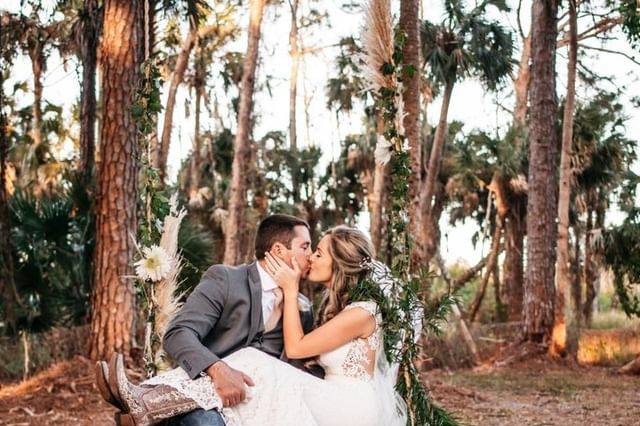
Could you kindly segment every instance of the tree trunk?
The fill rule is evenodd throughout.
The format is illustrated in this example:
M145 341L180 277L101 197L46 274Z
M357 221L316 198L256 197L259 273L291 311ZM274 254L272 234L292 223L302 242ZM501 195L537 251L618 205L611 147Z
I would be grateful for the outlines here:
M601 253L594 240L594 232L603 230L606 210L606 205L603 200L603 189L598 189L591 192L588 203L594 207L588 209L588 216L587 231L585 241L585 263L584 267L585 273L585 284L586 290L585 301L583 307L585 323L586 327L591 327L594 313L597 307L596 302L597 295L599 291L599 276L601 261Z
M445 87L438 125L435 132L434 141L431 149L426 178L424 186L424 199L426 215L425 220L429 220L428 218L431 214L432 204L432 200L440 168L440 161L442 154L447 131L447 119L450 101L454 85L454 81L447 81Z
M132 328L135 312L135 298L131 280L125 277L133 273L130 264L135 252L132 236L136 235L137 219L138 135L131 109L139 80L139 69L142 61L143 45L142 16L138 1L124 0L106 0L104 4L104 23L101 45L102 85L104 117L101 124L100 135L102 159L98 172L96 204L96 245L94 253L95 283L92 305L90 348L89 352L92 359L107 359L113 352L130 353L132 338Z
M4 113L4 103L5 101L3 87L4 81L4 73L0 72L0 294L4 307L4 316L2 319L6 324L7 330L11 333L16 333L16 317L14 309L16 304L12 249L10 234L11 224L9 208L9 195L7 192L7 165L9 149L9 141L6 116Z
M515 96L514 121L517 126L522 127L526 125L526 120L528 108L528 95L531 78L531 69L530 65L531 53L531 35L527 35L523 40L523 47L520 60L518 75L514 82ZM520 142L519 139L515 142Z
M198 82L196 83L195 94L195 119L192 155L190 166L189 193L190 199L195 199L199 188L201 157L200 119L201 111L201 100L203 88Z
M491 252L487 262L487 266L478 291L473 301L469 316L470 322L474 322L485 294L489 279L494 269L494 265L497 261L502 233L502 220L498 214L496 217L496 224L492 240Z
M640 355L638 355L635 359L626 364L621 368L618 371L619 374L625 374L636 375L640 374Z
M524 340L548 344L554 320L554 273L556 236L557 196L555 189L557 185L557 142L556 119L557 103L555 89L555 50L557 34L557 0L534 0L532 7L532 74L530 94L529 148L530 152L527 216L527 274L524 289Z
M462 336L472 356L472 362L474 366L479 364L480 360L475 342L461 314L457 301L452 304L452 311L458 324ZM450 276L440 253L439 249L434 255L437 264L443 278L450 289L454 286Z
M369 199L370 217L370 232L375 255L379 255L381 247L383 227L382 211L387 169L386 165L382 165L376 162L374 172L374 178L372 195Z
M373 182L371 190L368 196L368 205L370 216L370 233L375 255L380 256L381 254L383 229L385 229L382 215L387 186L386 183L387 179L388 167L375 162L373 173ZM380 138L384 131L384 121L380 112L377 112L375 119L376 133Z
M34 149L42 143L42 94L43 92L42 77L44 70L46 60L44 56L42 42L38 39L33 46L29 48L29 54L31 61L33 76L34 92L34 101L32 109L33 115L31 136L33 140Z
M427 207L426 196L426 185L423 184L421 196L421 206L423 210L423 223L420 240L423 245L423 251L424 261L427 265L438 250L440 245L441 234L439 226L439 222L447 200L444 185L440 182L436 182L435 192L433 205L429 208Z
M247 201L246 196L247 183L246 176L249 161L251 157L250 137L255 75L259 50L260 30L266 0L250 0L250 9L247 53L243 66L243 72L239 105L238 124L234 144L234 154L230 192L229 213L225 238L225 250L224 263L233 265L239 262L241 253L239 237L243 224Z
M404 71L402 77L404 89L402 94L404 106L404 114L403 123L406 137L409 147L411 174L409 178L408 200L409 231L414 237L414 247L412 253L411 266L414 270L424 265L423 248L418 237L421 231L422 217L421 199L422 149L419 120L420 114L420 75L419 71L421 64L420 19L419 21L420 0L401 0L399 24L400 30L406 37L403 47L403 66L407 69L413 68L412 72Z
M96 113L96 76L97 54L99 35L98 4L96 0L85 0L82 34L81 56L83 67L80 115L81 119L80 136L80 162L79 167L84 182L90 182L93 172L95 161L95 135Z
M509 321L520 321L522 318L523 298L524 276L523 263L524 237L526 229L526 205L521 196L516 197L510 197L511 199L506 219L505 230L505 255L503 268L504 280L503 290L504 300L507 306L507 316Z
M499 263L496 258L493 265L492 275L494 286L495 317L494 321L498 322L502 322L506 321L504 308L504 304L502 300L502 296L500 271L500 267Z
M573 135L577 56L577 19L576 0L569 0L569 25L570 39L569 50L567 92L563 117L559 191L558 200L558 230L556 271L556 298L554 326L552 336L552 341L549 349L552 356L564 356L567 349L567 321L565 317L570 279L569 226L569 206L571 194L570 182L571 178L571 154ZM577 349L577 344L571 344L572 349ZM570 334L575 335L575 330L571 330ZM574 323L570 319L572 327Z
M524 281L523 260L524 237L526 232L526 209L525 196L508 191L508 198L509 204L505 220L505 256L503 266L503 293L507 311L507 317L509 321L520 321L522 313L523 285ZM514 80L515 106L513 115L514 125L518 132L514 141L516 149L522 148L523 142L523 130L526 126L526 122L528 110L528 99L531 77L531 34L523 38L523 45L517 78ZM506 179L502 180L503 187L507 187Z
M176 97L178 88L183 81L185 72L189 61L189 57L198 36L197 29L195 26L191 26L187 36L178 55L171 79L165 109L160 146L155 149L152 146L152 163L154 167L158 168L161 182L164 182L167 172L167 164L170 145L173 122L173 114L175 107Z
M586 327L590 327L592 322L593 310L593 304L596 294L595 290L594 255L593 244L592 240L593 236L593 212L590 208L587 213L587 223L585 237L584 271L585 293L585 299L583 307L583 316Z
M462 288L467 283L472 279L486 266L491 254L491 253L482 259L475 265L466 270L462 275L452 282L452 287L451 291L455 292Z
M291 61L290 79L289 102L289 130L290 148L294 155L298 148L297 143L297 123L296 118L297 96L297 88L300 59L300 54L298 44L298 24L297 20L299 0L289 0L291 12L291 24L289 36L290 53ZM300 184L297 171L292 172L292 181L294 205L300 201Z
M572 315L576 322L576 328L580 329L582 318L582 285L581 287L582 278L580 273L581 269L580 254L581 238L578 226L573 226L575 239L574 248L574 253L572 261L572 278L571 287L572 305L573 311Z

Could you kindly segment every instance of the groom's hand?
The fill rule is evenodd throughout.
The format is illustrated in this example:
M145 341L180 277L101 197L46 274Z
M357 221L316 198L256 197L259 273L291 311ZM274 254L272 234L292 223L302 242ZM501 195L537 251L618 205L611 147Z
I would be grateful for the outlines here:
M245 389L245 384L249 386L254 386L254 383L250 377L243 373L230 367L222 361L218 361L207 369L207 373L212 379L215 390L222 400L223 406L230 407L237 405L244 400L246 396Z

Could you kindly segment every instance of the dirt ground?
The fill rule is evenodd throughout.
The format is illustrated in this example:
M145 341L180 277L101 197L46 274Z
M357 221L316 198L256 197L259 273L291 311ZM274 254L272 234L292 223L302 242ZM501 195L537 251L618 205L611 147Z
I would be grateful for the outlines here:
M591 426L640 425L640 378L615 375L611 370L594 367L565 367L544 359L491 371L458 370L454 372L434 371L426 375L434 400L451 411L463 425L534 425ZM0 425L89 425L93 426L112 425L113 409L101 399L93 383L93 364L86 359L79 357L60 363L20 384L7 384L0 387Z
M100 426L113 425L113 414L116 410L102 400L94 384L93 363L81 356L74 359L56 364L24 382L17 384L0 385L0 425L85 425Z
M640 377L622 376L615 373L615 369L608 369L600 367L570 367L559 365L548 359L543 358L522 364L494 370L481 369L477 371L467 370L430 372L428 376L433 399L453 413L463 425L509 425L614 426L629 426L640 425Z

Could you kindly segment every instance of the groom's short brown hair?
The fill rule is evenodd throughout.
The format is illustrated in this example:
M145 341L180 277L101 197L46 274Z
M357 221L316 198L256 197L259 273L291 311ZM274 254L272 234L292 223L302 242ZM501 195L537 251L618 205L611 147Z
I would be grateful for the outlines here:
M279 242L289 248L291 248L291 243L294 236L294 228L297 226L304 226L310 230L309 224L304 220L291 215L281 214L273 214L262 220L258 227L255 242L255 255L258 260L265 258L265 252L269 251L275 243Z

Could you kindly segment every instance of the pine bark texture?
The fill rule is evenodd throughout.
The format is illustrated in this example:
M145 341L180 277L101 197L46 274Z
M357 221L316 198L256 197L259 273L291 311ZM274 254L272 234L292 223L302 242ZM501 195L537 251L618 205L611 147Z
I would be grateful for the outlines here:
M98 187L96 201L96 245L94 254L95 286L92 303L91 331L89 352L92 359L107 359L113 352L130 353L135 309L133 282L125 276L133 274L130 264L135 252L133 240L137 229L137 180L139 168L137 160L138 149L137 130L131 111L132 105L139 80L139 68L142 61L143 38L141 8L137 0L106 0L104 4L104 24L100 52L103 72L102 87L104 112L100 130L101 160L98 172Z
M529 134L529 172L527 218L527 272L524 289L524 340L548 344L554 321L554 300L555 294L554 281L555 251L557 227L556 223L557 211L557 159L558 141L556 119L557 104L555 82L555 53L557 33L557 0L534 0L532 7L532 50Z

